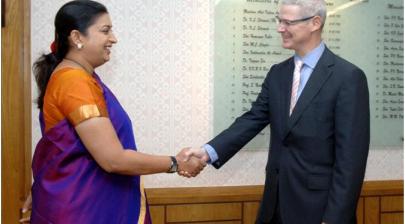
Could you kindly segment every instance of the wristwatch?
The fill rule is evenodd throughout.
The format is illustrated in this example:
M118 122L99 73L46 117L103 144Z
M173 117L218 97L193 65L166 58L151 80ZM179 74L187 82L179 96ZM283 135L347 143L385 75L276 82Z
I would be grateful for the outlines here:
M178 168L178 164L176 159L175 156L170 156L172 163L171 161L171 165L168 171L166 172L169 173L173 173L177 172Z

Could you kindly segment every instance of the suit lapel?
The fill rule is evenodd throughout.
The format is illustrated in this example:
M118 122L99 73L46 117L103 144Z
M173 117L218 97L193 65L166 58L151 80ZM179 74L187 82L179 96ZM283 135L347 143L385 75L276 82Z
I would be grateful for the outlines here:
M334 63L333 57L334 57L333 53L326 48L323 54L319 60L303 90L292 113L287 122L286 131L284 137L286 136L291 129L296 123L300 118L302 114L315 96L319 93L319 91L329 77L332 73L332 70L330 68ZM288 117L289 101L288 101L287 115ZM291 95L291 90L289 90L289 91Z

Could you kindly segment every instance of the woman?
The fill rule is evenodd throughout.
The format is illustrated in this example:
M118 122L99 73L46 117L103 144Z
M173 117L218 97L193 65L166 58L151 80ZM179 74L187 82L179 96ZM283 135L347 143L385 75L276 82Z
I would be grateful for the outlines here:
M110 48L118 41L112 31L112 25L106 7L94 1L78 0L69 2L62 6L55 18L55 41L52 47L52 53L40 57L34 64L34 72L39 90L38 105L40 112L40 122L43 135L36 148L32 165L34 181L32 188L32 204L31 223L151 223L144 192L139 175L167 172L183 171L188 177L197 175L206 164L196 159L192 159L186 162L178 156L155 156L137 152L130 119L115 97L94 72L95 68L110 60Z

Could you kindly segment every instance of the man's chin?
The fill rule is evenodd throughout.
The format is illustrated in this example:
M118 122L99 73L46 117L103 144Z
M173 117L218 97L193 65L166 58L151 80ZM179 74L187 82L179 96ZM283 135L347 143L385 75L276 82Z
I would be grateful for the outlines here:
M284 49L292 49L292 45L288 43L284 42L283 41L282 46Z

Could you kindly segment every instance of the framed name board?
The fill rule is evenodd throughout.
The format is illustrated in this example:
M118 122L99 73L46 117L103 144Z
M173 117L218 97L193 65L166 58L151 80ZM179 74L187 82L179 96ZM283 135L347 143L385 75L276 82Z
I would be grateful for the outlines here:
M328 48L337 54L361 68L367 75L370 94L371 126L371 145L376 147L385 146L403 146L403 78L404 58L403 37L404 31L403 0L386 0L382 1L372 0L345 0L327 1L328 15L323 32L323 38ZM214 135L226 128L239 116L250 109L252 103L256 98L266 75L272 65L283 61L295 53L281 47L281 39L277 31L276 17L279 5L279 0L217 0L215 8L214 87ZM245 147L249 149L267 149L269 144L270 127L267 127L253 140Z

